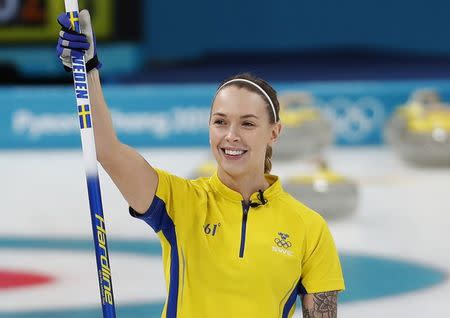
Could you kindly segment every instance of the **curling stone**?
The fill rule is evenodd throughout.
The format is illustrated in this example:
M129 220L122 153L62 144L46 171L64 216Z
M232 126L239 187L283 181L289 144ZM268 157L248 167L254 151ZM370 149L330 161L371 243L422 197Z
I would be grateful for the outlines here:
M313 107L314 102L312 97L309 93L301 92L294 92L284 94L280 96L280 119L283 126L281 135L277 143L274 148L274 159L285 160L300 157L313 156L319 154L321 150L333 142L333 133L332 126L329 120L323 116L319 109Z
M196 168L190 177L190 179L195 179L205 177L210 177L214 174L217 169L217 162L211 159L204 162Z
M421 91L415 93L409 102L399 108L388 122L385 129L385 135L386 139L396 153L406 161L415 164L425 166L441 166L450 165L450 108L441 102L438 95L432 91Z
M299 175L291 177L285 182L283 186L285 190L302 203L319 213L327 220L333 220L347 217L353 214L356 210L359 196L358 185L353 181L328 169L324 164L313 175Z

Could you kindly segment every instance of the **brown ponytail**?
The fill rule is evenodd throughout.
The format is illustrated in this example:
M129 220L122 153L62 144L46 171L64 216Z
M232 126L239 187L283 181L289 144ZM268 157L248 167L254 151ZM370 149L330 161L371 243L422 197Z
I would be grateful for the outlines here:
M268 144L266 151L264 167L264 173L266 174L270 173L272 166L271 157L272 159L272 147L269 145Z

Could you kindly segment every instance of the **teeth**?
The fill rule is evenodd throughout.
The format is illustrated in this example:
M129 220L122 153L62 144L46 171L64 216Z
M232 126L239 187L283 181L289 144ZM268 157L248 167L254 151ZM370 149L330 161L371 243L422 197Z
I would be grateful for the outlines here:
M225 149L225 154L230 155L236 156L239 155L243 154L245 152L242 150L231 150Z

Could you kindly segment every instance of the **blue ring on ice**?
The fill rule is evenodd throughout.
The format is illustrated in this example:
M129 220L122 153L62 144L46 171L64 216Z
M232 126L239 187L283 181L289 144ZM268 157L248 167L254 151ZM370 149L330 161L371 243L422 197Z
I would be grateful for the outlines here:
M447 279L447 273L439 269L426 265L408 261L382 257L341 253L341 264L343 269L347 290L339 295L339 303L368 300L411 292L431 287L442 282ZM82 240L27 238L23 239L15 238L0 238L0 249L18 249L31 248L36 249L75 250L91 251L93 247L92 240ZM101 317L101 306L94 308L87 307L63 310L52 310L28 312L0 312L0 318L88 318ZM161 248L159 242L150 240L146 241L140 240L130 241L109 240L109 252L120 252L151 256L161 256ZM116 306L117 316L121 318L148 317L160 318L163 305L162 302Z

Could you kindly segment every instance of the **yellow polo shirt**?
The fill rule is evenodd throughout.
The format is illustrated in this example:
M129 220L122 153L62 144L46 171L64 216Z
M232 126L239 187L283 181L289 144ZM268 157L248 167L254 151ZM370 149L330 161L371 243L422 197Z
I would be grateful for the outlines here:
M147 212L141 215L129 208L132 215L143 220L150 225L160 238L166 283L168 293L162 316L166 318L201 318L205 317L226 318L256 317L260 318L291 317L294 312L297 293L313 293L344 289L344 282L340 264L334 241L324 220L321 216L296 200L283 190L278 177L266 174L270 187L263 192L264 200L255 192L251 197L252 206L244 205L242 196L223 184L215 173L212 177L188 180L170 174L156 168L159 179L156 194Z

